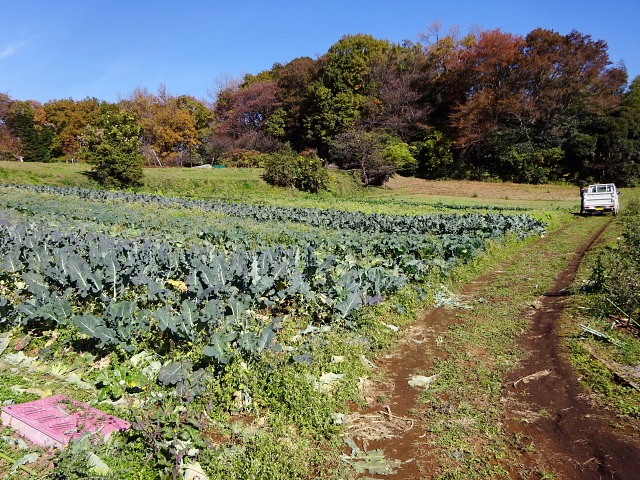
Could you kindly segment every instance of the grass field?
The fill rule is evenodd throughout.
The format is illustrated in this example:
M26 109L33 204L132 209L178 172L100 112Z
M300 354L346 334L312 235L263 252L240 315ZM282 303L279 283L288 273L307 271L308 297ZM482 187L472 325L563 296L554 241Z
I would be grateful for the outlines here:
M331 207L342 203L346 208L361 209L373 209L365 203L357 204L363 200L387 200L431 204L437 203L469 205L486 204L510 207L521 206L543 209L572 208L579 204L579 196L577 187L565 184L539 185L440 180L432 181L397 176L393 178L382 188L361 189L350 173L332 171L330 189L318 195L311 195L296 191L271 187L261 179L262 170L254 168L195 169L179 168L145 168L145 186L138 191L167 195L247 201L252 203L303 204ZM0 162L0 181L7 183L18 183L94 187L98 186L83 174L89 167L84 164L64 164L60 163L36 164L13 162ZM356 201L355 205L350 206L347 201ZM402 213L402 208L397 206L398 213Z

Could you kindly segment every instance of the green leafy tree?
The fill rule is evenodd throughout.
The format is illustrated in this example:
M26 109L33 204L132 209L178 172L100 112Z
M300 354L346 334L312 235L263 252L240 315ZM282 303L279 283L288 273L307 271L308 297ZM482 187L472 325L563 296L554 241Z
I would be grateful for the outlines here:
M503 170L500 178L516 182L538 184L546 183L549 179L550 175L563 157L563 151L559 147L543 148L530 142L524 142L511 145L506 150L498 155L499 163Z
M592 171L594 177L604 181L613 181L622 186L636 186L638 177L640 173L640 108L627 107L623 106L611 115L595 119L593 132L597 140L595 154L588 166Z
M379 40L369 35L359 34L357 35L346 35L337 43L331 46L326 56L326 65L324 71L325 83L334 93L345 92L358 92L363 95L369 95L377 86L371 73L372 65L375 61L384 57L391 48L391 44L385 40Z
M438 130L432 130L422 140L415 142L415 147L417 151L416 156L419 164L418 173L420 177L431 179L446 177L455 177L458 167L453 149L453 140Z
M89 164L94 165L90 175L103 186L114 188L123 188L139 186L143 185L143 167L145 160L140 151L141 145L140 140L141 128L137 121L136 116L128 112L107 112L98 117L94 124L87 127L83 140L82 156Z
M640 75L635 77L633 81L631 82L623 100L623 105L627 107L636 108L640 108Z
M375 110L378 103L376 99L378 88L377 77L373 75L374 65L383 63L391 48L391 44L385 40L378 40L369 35L346 35L337 43L333 45L322 59L323 67L321 79L317 81L309 91L309 108L304 122L307 132L307 138L316 149L323 155L327 154L329 144L336 135L353 129L365 108Z
M286 113L283 108L279 108L267 121L265 131L270 136L278 138L280 137L284 137L286 124L285 121Z
M397 173L404 176L412 176L417 172L418 162L413 155L415 148L404 142L399 141L397 138L391 138L387 143L386 147L384 147L382 154L384 158L396 167Z
M265 170L262 178L269 184L282 187L293 187L299 190L315 193L327 188L328 178L328 174L324 166L322 161L313 150L308 150L299 155L292 151L288 151L270 154L264 163Z
M307 137L318 150L325 154L327 153L327 146L335 136L354 127L359 115L360 101L364 98L349 92L333 94L330 89L318 83L312 90L310 96L311 107L305 120L305 126L307 130Z
M286 138L295 149L299 151L308 145L304 120L309 110L309 96L311 88L320 78L322 66L322 62L308 57L302 57L293 60L279 69L277 77L277 97L282 104L282 108L286 114L284 117Z

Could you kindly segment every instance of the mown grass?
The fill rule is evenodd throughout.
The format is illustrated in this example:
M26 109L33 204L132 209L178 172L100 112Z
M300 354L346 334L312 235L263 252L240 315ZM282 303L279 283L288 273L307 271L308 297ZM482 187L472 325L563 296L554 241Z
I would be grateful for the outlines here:
M333 197L350 198L367 197L368 190L361 188L351 174L337 171L330 174L330 190L318 196L310 195L291 189L272 187L262 180L262 168L218 168L208 169L186 168L149 168L144 168L145 186L134 191L169 196L208 198L256 203L271 202L275 196L286 202L307 197L330 201ZM0 161L0 183L37 184L99 188L99 185L85 174L91 167L86 164L54 163L26 163Z
M145 186L135 191L172 196L220 199L247 203L318 208L331 208L397 214L423 214L441 210L431 206L438 203L462 205L489 205L507 207L526 207L540 213L550 210L579 209L579 198L576 187L568 185L523 185L507 183L498 183L435 181L396 177L384 187L363 188L351 172L331 170L329 190L316 195L293 190L269 186L261 179L262 169L252 168L191 169L187 168L145 168ZM0 162L0 183L40 184L97 188L97 184L82 173L89 169L87 164ZM625 189L622 202L633 196L637 196L640 189Z
M472 311L462 311L456 315L458 320L445 336L442 345L445 355L435 361L431 374L440 376L423 395L421 413L427 423L427 437L434 457L439 458L441 467L437 479L508 478L507 468L518 468L518 450L528 448L525 442L514 442L513 437L507 434L501 422L503 411L501 400L506 377L514 370L525 353L519 349L518 340L520 335L528 329L525 313L540 295L552 287L557 276L577 250L607 218L598 217L590 219L577 218L566 228L530 246L522 253L517 246L504 249L492 262L502 258L498 274L488 283L473 294Z

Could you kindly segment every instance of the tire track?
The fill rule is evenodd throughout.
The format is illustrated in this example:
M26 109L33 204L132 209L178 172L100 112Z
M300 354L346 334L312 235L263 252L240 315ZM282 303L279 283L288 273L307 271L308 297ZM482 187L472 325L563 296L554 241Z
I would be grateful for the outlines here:
M615 416L610 412L596 407L590 403L587 392L582 388L565 352L565 348L559 344L558 330L566 304L566 290L573 282L581 260L610 224L610 220L601 228L578 250L562 273L558 277L553 288L540 298L540 305L531 318L531 331L521 340L521 346L531 354L510 378L509 395L509 412L508 431L528 436L536 447L536 452L528 454L528 462L549 467L558 473L562 479L599 480L605 479L636 480L640 477L638 466L640 451L637 440L622 437L611 425L615 422ZM522 418L523 412L545 412L528 418ZM517 380L541 375L526 384ZM519 412L513 420L514 412Z

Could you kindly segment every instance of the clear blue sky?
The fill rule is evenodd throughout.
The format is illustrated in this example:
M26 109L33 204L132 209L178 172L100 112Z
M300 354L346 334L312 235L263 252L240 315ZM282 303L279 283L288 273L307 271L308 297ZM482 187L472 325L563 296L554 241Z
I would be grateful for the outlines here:
M155 93L160 84L165 84L169 93L205 98L217 79L267 70L276 62L284 63L301 56L315 57L324 53L344 35L362 33L397 43L405 39L413 40L432 23L439 20L445 28L459 26L463 33L473 26L525 35L538 26L566 34L574 29L608 43L611 61L625 61L631 79L640 74L640 0L449 0L366 0L247 0L243 1L197 0L0 0L0 90L15 99L45 102L53 99L94 97L112 102L141 86Z

